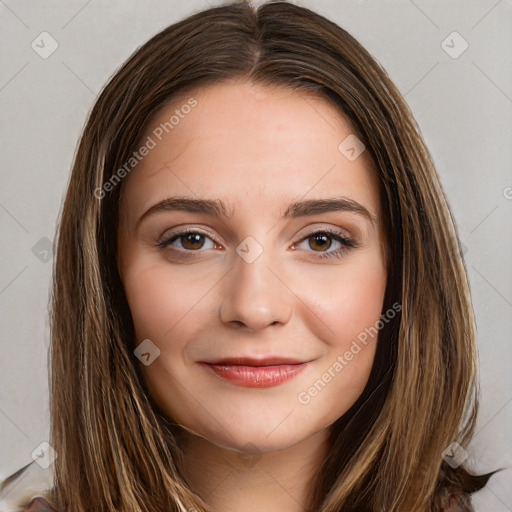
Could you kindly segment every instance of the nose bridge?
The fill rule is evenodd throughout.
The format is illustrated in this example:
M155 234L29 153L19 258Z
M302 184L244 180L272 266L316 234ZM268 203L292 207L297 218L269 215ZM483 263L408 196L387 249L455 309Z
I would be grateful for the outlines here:
M237 249L237 253L234 257L233 267L225 287L220 310L221 320L226 323L234 322L243 324L252 330L259 330L276 322L285 324L289 319L291 314L291 297L292 293L279 278L271 260L271 250L264 249L249 236Z

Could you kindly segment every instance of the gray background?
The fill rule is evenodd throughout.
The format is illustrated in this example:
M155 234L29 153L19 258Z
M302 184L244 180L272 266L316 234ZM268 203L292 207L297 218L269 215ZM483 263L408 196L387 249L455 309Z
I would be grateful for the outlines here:
M443 0L345 1L307 0L295 2L327 16L354 35L383 65L409 103L434 158L463 243L477 321L481 376L481 406L475 440L468 449L470 464L481 473L504 466L508 469L493 477L487 487L473 496L477 511L498 512L512 511L512 451L511 447L512 401L511 343L512 317L512 64L512 0L449 1ZM1 52L0 90L1 124L1 164L0 221L2 231L0 293L2 339L0 365L0 479L32 461L31 454L48 436L47 348L49 343L48 314L48 286L51 278L52 256L46 250L51 246L76 144L87 114L104 82L140 44L158 31L190 13L219 3L212 0L175 1L95 0L52 1L0 0ZM30 45L45 30L59 43L56 51L44 60ZM464 39L469 45L466 51L454 58L463 49Z

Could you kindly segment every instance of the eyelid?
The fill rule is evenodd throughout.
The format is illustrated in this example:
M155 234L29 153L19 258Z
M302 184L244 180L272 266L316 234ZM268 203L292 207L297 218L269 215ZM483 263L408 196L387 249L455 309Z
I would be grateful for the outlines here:
M325 224L317 223L309 225L299 232L299 241L301 241L315 233L320 232L324 232L333 234L338 235L344 238L348 239L352 239L351 235L346 229L339 227L326 226Z

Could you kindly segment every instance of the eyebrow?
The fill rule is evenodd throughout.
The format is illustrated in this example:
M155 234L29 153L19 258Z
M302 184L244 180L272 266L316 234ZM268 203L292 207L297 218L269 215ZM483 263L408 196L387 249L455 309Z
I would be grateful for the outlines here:
M347 197L339 197L320 199L312 199L295 202L290 204L283 215L283 218L295 218L330 212L345 212L354 213L359 215L372 225L377 224L377 217L361 204ZM219 200L203 199L199 199L184 197L169 197L157 203L149 208L137 221L137 226L141 223L143 219L154 213L173 211L185 211L193 213L203 213L212 216L227 219L233 216L233 208L228 206L223 202Z

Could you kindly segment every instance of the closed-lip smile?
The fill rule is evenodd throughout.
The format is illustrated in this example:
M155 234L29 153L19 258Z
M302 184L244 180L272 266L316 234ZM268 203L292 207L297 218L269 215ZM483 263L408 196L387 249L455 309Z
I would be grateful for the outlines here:
M243 357L231 357L201 362L202 365L207 367L213 371L217 376L238 386L257 388L266 388L276 386L291 379L304 370L309 361L304 361L293 358L285 357L270 357L258 358L241 356Z

